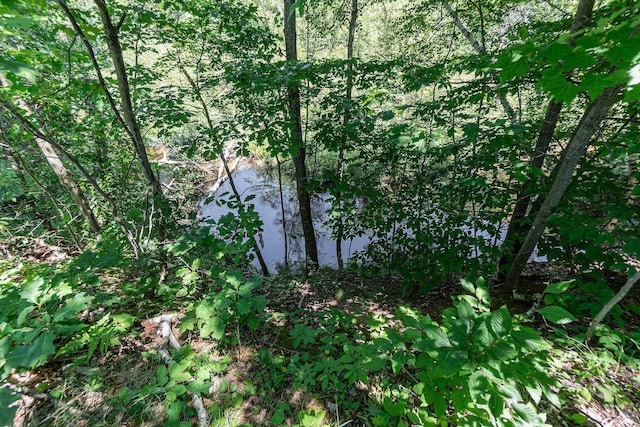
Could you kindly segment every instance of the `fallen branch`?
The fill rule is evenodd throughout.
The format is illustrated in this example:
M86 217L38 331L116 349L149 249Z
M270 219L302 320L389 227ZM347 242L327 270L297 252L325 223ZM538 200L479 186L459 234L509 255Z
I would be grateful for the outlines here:
M179 319L173 314L164 314L148 320L148 323L154 324L158 324L159 328L157 333L162 339L162 345L166 345L168 343L174 349L179 350L181 346L172 329L172 325L178 323ZM198 427L205 427L209 425L208 421L207 412L202 399L198 393L189 391L192 397L193 405L197 413L198 423ZM171 362L172 358L168 351L164 348L160 348L159 353L164 361L168 364ZM187 381L194 382L193 377Z
M608 301L597 315L593 319L588 329L585 338L588 342L592 337L597 327L612 308L622 300L636 283L640 280L640 269L633 276L629 278L625 284L612 299Z

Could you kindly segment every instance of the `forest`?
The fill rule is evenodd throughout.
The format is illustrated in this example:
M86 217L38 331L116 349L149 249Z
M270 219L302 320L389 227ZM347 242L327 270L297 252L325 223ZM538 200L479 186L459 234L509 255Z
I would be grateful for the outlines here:
M640 175L640 1L625 0L0 0L0 427L37 426L640 426Z

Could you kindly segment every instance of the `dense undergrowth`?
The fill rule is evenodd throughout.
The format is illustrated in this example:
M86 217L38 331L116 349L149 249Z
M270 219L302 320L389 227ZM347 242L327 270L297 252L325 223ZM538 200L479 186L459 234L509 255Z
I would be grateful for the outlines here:
M611 323L600 327L591 343L583 342L587 321L613 293L603 281L584 284L574 280L549 282L540 304L521 314L512 314L507 306L492 304L490 282L462 280L442 293L405 295L400 281L348 271L322 270L307 277L290 271L273 278L259 278L237 267L242 258L230 259L228 253L249 253L247 248L229 246L204 231L182 237L158 255L134 261L119 255L108 245L53 264L11 258L2 262L0 305L0 367L2 374L0 425L193 425L197 417L193 396L202 397L210 425L390 426L431 425L564 425L598 423L614 417L619 426L640 422L636 414L640 403L638 305L634 297L613 312ZM158 326L147 320L169 312L179 319L173 328L182 348L172 348L157 337ZM428 310L421 301L440 300Z

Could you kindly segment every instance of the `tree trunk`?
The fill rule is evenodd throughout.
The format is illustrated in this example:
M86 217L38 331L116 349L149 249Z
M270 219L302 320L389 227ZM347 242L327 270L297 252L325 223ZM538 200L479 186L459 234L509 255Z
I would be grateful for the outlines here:
M62 184L69 192L79 209L83 217L93 232L99 232L101 228L92 210L89 203L76 179L66 167L60 158L53 146L47 141L34 134L33 136L35 142L50 166ZM29 106L24 101L18 101L21 108L31 115L34 115ZM0 76L0 83L3 86L9 86L9 82L2 76ZM3 106L8 109L9 106L3 102Z
M204 99L198 83L192 77L182 65L179 65L180 70L187 80L200 104L202 108L209 130L214 131L214 124L209 111L207 104ZM232 174L233 172L229 166L224 151L223 147L219 155L219 156L233 192L235 198L241 210L244 210L244 204L238 191ZM263 275L268 277L270 274L259 245L254 235L250 237L253 248L261 268Z
M542 169L543 164L547 153L549 149L562 107L562 103L551 101L548 106L542 127L539 134L529 166L529 170L527 179L517 193L516 202L509 224L503 245L508 251L503 254L498 263L498 275L501 280L506 279L506 268L513 262L514 254L518 253L522 245L523 234L527 224L526 218L532 199L531 187L536 184L536 179L530 170L537 169Z
M347 130L348 125L351 119L351 108L353 84L353 64L348 61L347 68L347 75L345 101L345 109L343 119L343 126L341 139L339 148L337 165L338 179L336 195L336 203L339 213L336 236L336 256L339 270L343 268L342 242L343 238L344 230L342 206L342 193L341 189L344 172L344 159L345 147L348 139ZM347 60L351 61L353 57L355 34L357 26L358 8L358 0L352 0L347 45Z
M146 151L143 138L137 121L132 103L129 83L121 47L118 36L119 30L119 26L114 26L111 20L106 4L103 0L94 0L99 10L103 24L105 36L112 60L117 79L123 117L133 139L135 150L138 156L148 183L151 186L154 197L158 202L162 202L162 192L161 187L151 167Z
M506 287L515 290L524 267L541 237L546 227L546 222L553 209L558 205L570 183L576 167L600 124L606 117L620 90L619 86L606 88L599 97L590 104L583 115L574 134L566 147L553 184L536 215L528 234L515 258L506 278Z
M601 310L593 319L586 333L585 340L589 341L593 335L597 327L614 306L620 302L628 293L636 283L640 281L640 270L627 280L627 281L614 297L605 304Z
M307 267L314 269L318 267L318 255L314 229L312 220L310 196L308 190L308 176L306 166L306 152L304 143L302 139L302 132L300 98L300 93L298 84L294 82L287 82L287 102L288 110L293 127L291 131L291 138L292 144L296 149L296 153L293 158L298 199L301 221L305 243ZM286 49L286 60L291 63L296 63L297 57L296 12L291 10L294 0L284 0L284 30Z
M559 119L563 104L552 99L547 108L542 126L530 161L527 179L517 193L516 202L503 245L506 250L498 262L498 280L505 280L508 267L514 260L514 256L519 252L522 246L523 235L529 221L526 220L527 214L531 206L530 217L536 214L536 210L531 205L532 200L531 187L536 184L537 178L531 171L535 169L541 169L550 146ZM591 20L595 0L581 0L577 7L571 27L571 33L575 33L586 27Z
M486 53L486 49L484 45L475 38L462 22L457 12L452 7L447 0L443 1L444 8L445 8L454 21L455 26L456 26L469 42L478 55ZM500 103L507 116L512 123L518 124L519 120L513 108L504 94L496 91ZM492 72L492 78L496 81L498 81L497 74L496 72Z

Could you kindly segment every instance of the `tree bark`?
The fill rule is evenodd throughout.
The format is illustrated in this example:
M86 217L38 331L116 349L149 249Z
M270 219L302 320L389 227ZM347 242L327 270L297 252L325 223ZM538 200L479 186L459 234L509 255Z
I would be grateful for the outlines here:
M118 34L119 32L119 27L114 26L111 20L106 3L102 0L93 0L99 10L105 33L105 36L112 60L117 79L123 117L133 139L135 150L138 156L148 183L151 187L155 199L161 201L163 197L161 187L151 167L146 151L143 138L137 121L132 103L129 83Z
M311 212L311 203L308 188L308 176L306 166L306 151L302 136L301 110L300 103L300 93L298 83L287 82L287 105L290 118L293 126L291 132L291 141L296 150L296 154L293 158L298 201L305 245L307 267L313 269L318 268L318 256L317 247ZM286 50L286 60L290 63L296 63L297 57L296 12L291 10L294 0L284 0L284 30Z
M589 341L592 337L597 327L616 304L618 304L628 293L636 283L640 281L640 270L627 280L627 281L614 297L605 304L601 310L593 319L586 333L585 340Z
M530 189L538 181L532 170L541 169L550 146L564 103L551 100L546 111L544 121L540 130L529 166L528 177L516 195L516 202L503 245L508 251L503 254L498 262L498 280L505 280L508 267L514 260L514 256L521 250L523 235L529 221L526 220L527 214L531 206L531 215L535 215L536 211L531 205L533 196ZM578 4L571 28L571 33L576 33L586 27L591 20L595 0L581 0Z
M343 268L342 242L344 233L344 229L342 205L342 193L341 188L344 175L344 159L345 147L348 139L347 130L348 125L351 120L351 108L353 85L353 64L348 62L347 67L345 103L345 109L343 119L343 126L341 139L339 148L337 165L338 179L336 195L336 202L339 213L336 236L336 252L337 264L339 269ZM355 34L357 26L358 8L358 0L352 0L347 45L347 60L351 61L353 57Z
M134 253L135 258L138 260L140 249L125 220L120 214L115 199L105 192L94 177L90 174L77 158L70 153L50 136L46 135L33 124L6 102L2 102L2 106L20 122L24 129L31 133L35 137L45 141L58 151L72 163L84 177L86 180L109 205L114 221L116 222L127 239Z
M99 232L101 227L95 216L88 200L85 196L80 186L71 172L67 169L54 148L48 141L34 134L34 141L42 153L48 163L60 181L70 194L78 207L83 217L93 232ZM18 101L21 108L31 115L34 115L29 106L24 101ZM0 76L0 83L4 86L8 86L9 82L2 76ZM3 101L2 105L11 112L10 106Z
M214 125L207 104L204 99L199 85L192 77L182 65L179 65L180 70L187 80L192 89L202 108L209 130L214 131ZM228 164L223 148L219 155L221 162L226 173L235 198L239 205L240 209L244 209L244 204L234 182L233 173ZM253 248L261 268L263 275L268 277L270 274L259 245L254 235L250 237Z
M570 183L575 169L601 122L605 119L621 88L617 86L604 89L601 95L589 105L582 117L574 134L566 147L553 184L536 215L528 234L515 258L507 275L506 282L507 287L515 290L524 267L545 230L548 217L559 203Z

